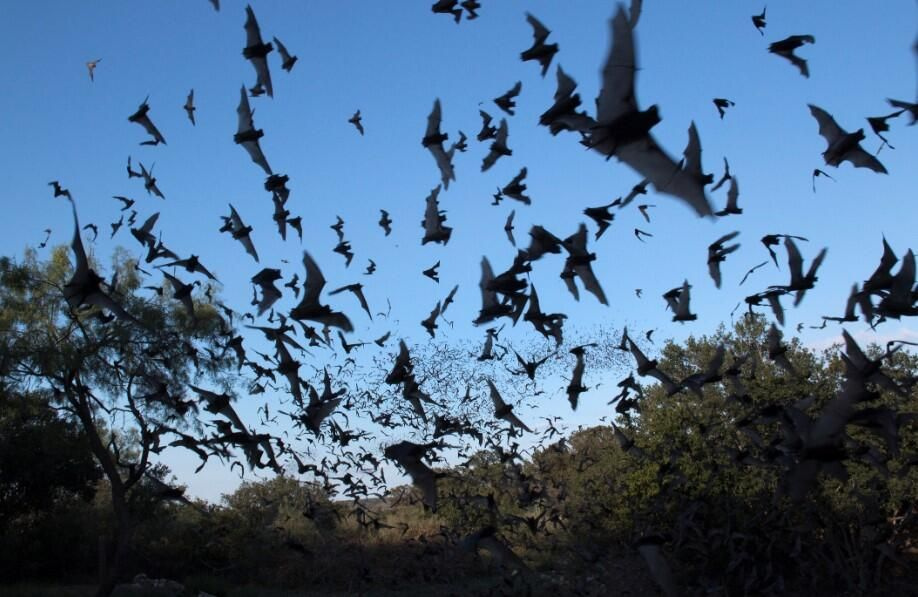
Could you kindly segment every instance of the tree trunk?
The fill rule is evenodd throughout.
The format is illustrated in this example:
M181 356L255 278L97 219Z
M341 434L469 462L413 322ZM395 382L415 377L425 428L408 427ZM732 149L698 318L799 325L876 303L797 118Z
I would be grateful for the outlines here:
M122 504L125 508L118 516L117 525L111 556L108 560L108 565L96 593L96 597L108 597L112 594L122 572L124 563L130 547L133 529L126 510L126 504ZM116 506L115 511L122 509Z

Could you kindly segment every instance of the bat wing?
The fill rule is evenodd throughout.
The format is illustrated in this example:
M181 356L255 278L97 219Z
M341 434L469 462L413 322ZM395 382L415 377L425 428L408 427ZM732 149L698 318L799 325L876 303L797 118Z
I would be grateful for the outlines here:
M634 96L635 60L635 52L632 28L621 4L610 23L612 38L612 47L602 71L602 88L596 100L597 108L597 120L602 123L610 123L623 114L638 110Z
M735 176L731 176L731 181L730 186L727 193L727 208L730 209L736 210L738 206L738 197L739 195L738 182Z
M788 255L788 265L791 277L790 286L797 286L803 284L802 261L802 257L795 243L790 237L785 237L785 245Z
M684 154L684 162L682 170L692 176L701 180L706 178L701 165L701 152L702 154L700 139L694 122L692 122L688 130L689 139Z
M809 78L808 64L806 60L798 56L791 52L779 54L792 63L793 65L797 67L800 72L805 78Z
M441 104L439 98L434 101L434 105L427 119L427 127L425 133L425 137L427 137L440 134L441 114Z
M448 189L449 182L456 179L451 159L452 154L445 151L442 144L430 144L428 148L435 160L441 175L441 182L444 189ZM492 152L485 158L486 162L492 155L500 156ZM496 161L496 157L493 159Z
M306 305L319 305L319 296L326 283L326 281L318 265L308 252L304 251L304 256L303 260L306 271L306 278L304 284L304 296L301 304Z
M257 252L251 239L249 235L245 234L246 235L240 237L239 240L245 249L247 253L251 255L258 264L259 262L259 258Z
M253 119L245 87L242 85L240 102L237 108L238 123L237 126L237 134L242 134L254 130Z
M631 167L652 183L658 192L674 196L683 200L701 216L710 216L714 213L704 190L703 182L681 168L656 142L651 135L643 139L620 147L616 153L619 159Z
M273 89L267 62L264 56L249 58L252 63L256 71L257 81L256 86L262 85L269 96L273 98ZM247 47L262 46L263 42L258 24L251 6L247 6L246 9L247 18L244 26L246 31Z
M195 125L194 109L194 90L192 89L189 93L186 100L184 107L192 124Z
M861 167L868 168L875 172L884 174L888 173L885 167L875 156L864 150L859 145L843 154L842 161L849 161L856 167Z
M153 141L147 141L140 144L146 144L155 145L159 143L166 143L165 139L152 121L148 116L144 116L137 121L154 139Z
M526 19L533 29L533 36L535 41L534 45L536 46L544 42L547 38L550 32L539 20L530 13L526 13Z
M273 39L274 44L277 46L279 54L280 54L281 58L284 62L288 61L291 57L287 49L281 41L275 36Z
M590 292L598 299L601 304L608 306L607 298L592 269L589 265L579 265L574 267L574 271L583 283L586 290Z
M579 291L574 280L574 270L569 261L565 263L565 267L560 276L564 281L569 292L574 296L575 300L579 301Z
M242 145L246 150L255 164L259 166L270 176L273 172L270 167L257 141L247 141L242 143Z
M494 384L492 380L488 379L487 382L489 387L490 393L490 397L496 411L506 409L507 405L503 400L497 388Z
M629 11L630 18L629 20L632 28L636 26L642 12L642 8L643 0L631 0Z
M808 104L812 115L817 121L819 128L819 134L825 138L830 145L843 136L847 134L836 122L832 116L824 110L812 104Z
M249 47L259 45L263 43L259 26L251 6L247 5L246 8L246 13L247 17L244 26L246 34L246 45Z
M716 287L720 288L722 282L720 268L719 266L720 262L717 258L708 258L708 264L709 274L714 282Z

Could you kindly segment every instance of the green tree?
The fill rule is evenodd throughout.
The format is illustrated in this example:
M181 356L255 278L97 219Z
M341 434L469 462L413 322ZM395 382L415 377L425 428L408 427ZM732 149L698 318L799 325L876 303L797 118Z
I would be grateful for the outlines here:
M83 446L98 464L110 489L113 535L107 573L97 594L109 595L122 571L137 521L151 497L172 499L180 497L180 491L162 484L153 468L153 458L167 434L185 433L189 437L204 438L196 417L198 405L187 397L189 383L208 380L225 388L231 387L236 363L225 357L225 340L234 334L210 304L197 301L194 318L162 297L151 299L142 295L140 275L125 252L119 251L114 255L111 280L102 287L138 321L117 318L96 306L84 307L67 302L67 287L72 275L67 249L60 247L44 262L39 261L34 252L28 251L20 263L7 258L0 259L0 366L4 401L28 394L54 406L65 420L81 429ZM230 440L221 445L224 454Z

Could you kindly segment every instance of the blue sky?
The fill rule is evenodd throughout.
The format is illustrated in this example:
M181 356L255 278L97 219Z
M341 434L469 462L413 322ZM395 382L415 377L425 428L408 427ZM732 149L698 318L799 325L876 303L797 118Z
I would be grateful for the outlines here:
M592 111L610 41L613 2L483 0L479 19L455 24L448 16L431 14L429 2L253 1L264 39L277 36L299 60L290 74L281 70L277 53L269 55L275 94L251 100L263 150L275 171L290 175L290 210L304 217L304 239L279 240L262 172L233 141L240 84L253 85L254 69L243 59L245 2L224 0L218 13L207 0L97 1L86 3L60 1L7 3L0 27L11 51L4 66L9 84L0 98L5 217L0 224L3 253L19 255L52 228L50 245L68 243L72 229L69 207L52 197L47 181L58 179L77 200L82 223L96 222L101 232L92 250L105 261L116 245L139 249L125 228L111 241L108 224L120 216L113 194L134 197L141 218L159 210L164 242L182 256L195 252L223 283L222 296L236 310L248 309L251 276L266 265L303 278L302 249L317 258L331 287L363 281L373 313L392 305L391 320L370 322L347 295L328 299L355 320L354 338L371 340L391 328L394 336L422 343L427 334L418 324L455 283L461 286L441 337L478 340L483 332L470 324L481 307L477 285L482 254L501 272L516 253L502 231L508 212L516 209L516 242L525 247L529 226L540 223L562 238L576 231L584 208L609 203L641 180L629 167L585 150L570 133L554 137L536 122L552 101L558 63L577 81L584 108ZM891 174L823 165L824 142L806 104L824 107L847 131L868 126L865 117L890 113L885 98L916 99L916 3L769 2L764 37L750 23L762 3L700 0L696 2L646 2L636 33L639 67L635 93L641 108L658 103L663 119L653 133L671 155L680 156L693 120L700 132L705 170L720 176L725 155L739 181L742 216L703 221L670 196L645 196L617 214L611 229L589 246L599 256L593 266L611 304L605 308L587 293L575 302L557 277L564 260L551 256L537 263L533 277L545 311L563 311L583 330L598 323L654 332L658 340L711 332L746 295L787 281L785 251L779 250L780 271L768 265L737 286L746 269L768 258L758 239L766 233L802 234L805 265L824 246L830 247L816 287L787 317L788 336L798 323L818 324L822 315L840 315L852 283L867 278L879 261L883 234L900 256L913 244L918 216L918 127L907 127L906 117L891 121L890 143L878 156ZM469 136L469 152L455 156L456 181L439 196L454 232L448 246L420 245L424 199L440 178L433 160L420 141L435 97L442 102L442 130L455 140L460 129ZM512 154L481 174L487 144L478 143L479 109L508 119ZM536 63L521 63L518 54L532 44L527 10L543 21L561 48L544 80ZM196 479L185 474L195 462L177 456L170 463L194 494L214 498L237 483L235 476L212 464ZM717 291L707 274L706 247L714 238L739 229L742 247L723 264L724 287ZM794 34L814 34L816 42L797 51L808 60L812 77L805 80L789 62L767 52L768 44ZM250 226L262 264L255 264L236 242L217 232L230 202ZM692 307L699 320L683 325L672 323L660 295L687 278L692 285ZM526 166L531 207L508 200L491 207L491 194ZM147 135L127 118L148 95L152 118L169 144L156 147L139 146ZM165 201L150 196L124 172L128 154L137 163L153 164ZM573 417L562 395L544 411L562 415L573 424L595 422L608 398L592 400ZM341 215L356 256L350 268L333 252L335 215ZM491 101L519 80L523 85L515 117L506 116ZM823 347L840 333L833 326L801 334L806 343ZM878 328L882 338L914 335L914 323L902 320ZM197 126L192 127L181 107L190 88L195 90ZM381 207L391 213L394 231L387 239L376 224ZM721 121L711 100L716 96L737 102ZM367 134L362 138L346 120L359 108ZM528 324L506 336L521 344L534 336ZM440 259L439 286L419 273ZM809 174L818 166L837 180L818 179L814 195ZM648 224L636 209L637 203L653 203ZM631 233L636 226L655 235L642 244ZM868 129L864 147L874 152L881 143ZM362 276L369 257L379 265L374 277ZM91 83L84 62L101 58ZM711 196L717 210L725 203L725 187Z

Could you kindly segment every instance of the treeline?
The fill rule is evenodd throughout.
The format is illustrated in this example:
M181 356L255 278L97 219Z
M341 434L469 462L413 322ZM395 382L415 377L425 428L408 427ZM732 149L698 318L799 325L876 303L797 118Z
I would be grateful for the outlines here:
M611 421L555 438L532 451L481 449L465 462L439 471L437 513L425 511L413 487L396 488L386 500L333 501L321 487L282 477L244 485L218 505L167 499L151 480L133 506L138 526L126 571L176 579L219 596L244 585L344 591L469 583L470 591L556 591L604 594L652 592L654 584L668 593L741 595L810 593L816 595L913 594L918 582L918 492L917 357L892 345L867 349L863 357L878 366L866 370L868 395L845 415L844 432L828 451L806 453L797 443L817 434L852 376L852 351L817 354L792 340L783 344L786 362L775 363L774 342L761 319L748 319L710 336L664 346L657 366L690 390L670 394L662 384L646 386L625 379L609 411ZM67 441L82 441L76 429L61 433L63 423L38 406L25 415L7 396L2 403L4 449L33 450L22 443L25 433L37 447L52 433L59 443L36 451L51 460L32 470L47 480L47 471L81 471L77 479L52 475L56 487L27 501L11 499L31 491L29 482L2 477L2 577L91 581L99 565L99 545L112 532L103 483L90 463L66 462Z

